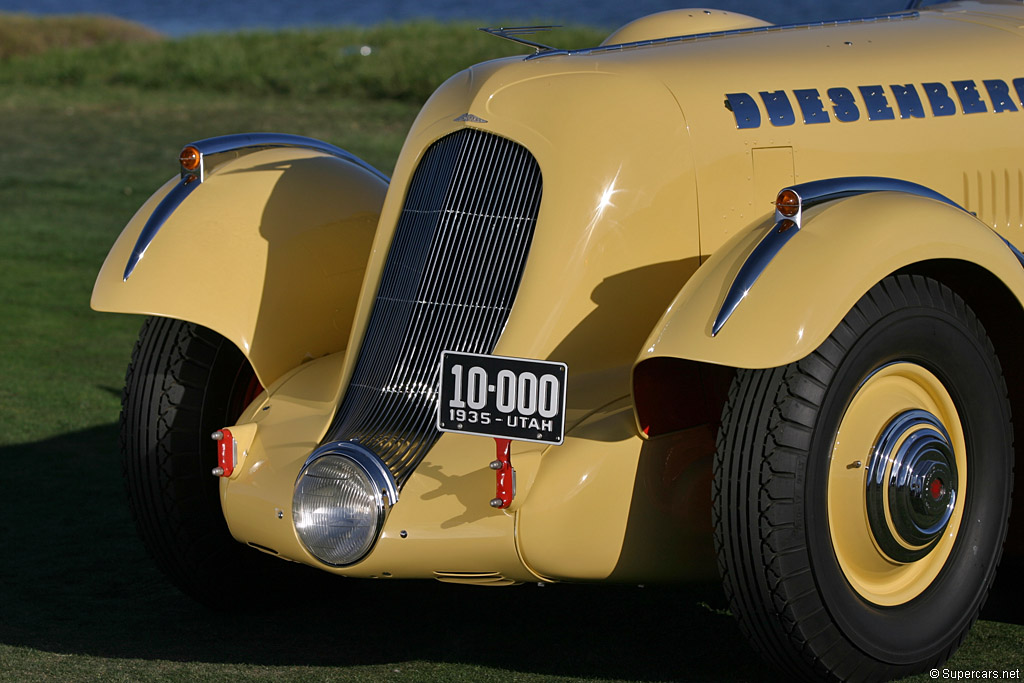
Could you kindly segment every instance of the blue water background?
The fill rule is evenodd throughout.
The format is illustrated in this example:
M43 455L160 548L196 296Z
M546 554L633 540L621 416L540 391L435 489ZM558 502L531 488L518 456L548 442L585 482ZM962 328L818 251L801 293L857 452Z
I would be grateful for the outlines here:
M179 36L201 32L350 25L364 26L420 18L473 21L488 26L542 23L565 24L583 24L612 29L645 14L681 7L697 7L727 9L752 15L777 24L825 19L869 16L905 9L906 0L694 0L690 3L667 0L550 0L527 2L512 0L363 0L301 0L295 3L276 0L224 0L181 2L142 0L0 0L0 11L40 14L63 14L86 13L112 15L139 22L170 36Z

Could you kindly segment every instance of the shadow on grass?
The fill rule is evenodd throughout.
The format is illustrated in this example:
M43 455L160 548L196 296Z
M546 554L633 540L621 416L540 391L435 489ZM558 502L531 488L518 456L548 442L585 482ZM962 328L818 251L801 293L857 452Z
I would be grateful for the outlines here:
M629 680L765 680L766 671L724 609L725 600L716 586L678 588L553 585L544 587L482 588L444 585L433 582L387 582L341 579L303 567L293 590L293 607L251 611L243 615L213 612L179 595L153 566L135 535L121 486L116 424L35 443L0 448L0 485L6 506L0 525L5 551L0 561L0 643L56 653L131 659L286 666L320 665L342 667L419 661L476 665L515 673ZM1020 589L1010 580L1017 571L1005 571L984 617L1021 624ZM233 596L259 605L269 596Z
M305 567L294 589L294 606L237 614L215 613L179 595L153 566L136 537L121 485L116 424L35 443L0 448L0 481L7 509L0 522L4 550L0 565L0 643L54 653L137 659L286 666L294 665L349 666L420 661L477 665L515 673L638 680L764 680L764 667L744 641L733 619L722 611L725 601L715 585L682 589L564 585L487 588L446 585L428 581L388 582L341 579ZM257 605L268 596L255 595L250 598Z

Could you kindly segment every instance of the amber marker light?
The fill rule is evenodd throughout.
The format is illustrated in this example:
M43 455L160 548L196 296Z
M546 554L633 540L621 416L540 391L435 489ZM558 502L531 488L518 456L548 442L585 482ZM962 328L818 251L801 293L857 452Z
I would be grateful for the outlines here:
M778 195L775 203L776 209L781 216L788 218L792 218L799 213L801 206L801 201L799 195L791 189L786 189L781 191Z
M198 169L201 161L201 152L195 147L190 145L185 147L181 152L179 156L179 161L183 169L190 172Z

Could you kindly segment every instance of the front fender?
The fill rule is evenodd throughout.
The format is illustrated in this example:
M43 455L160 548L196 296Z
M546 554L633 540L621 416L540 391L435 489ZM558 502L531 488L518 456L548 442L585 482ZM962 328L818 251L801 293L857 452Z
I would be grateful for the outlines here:
M764 368L782 366L805 357L825 340L862 295L887 275L916 263L950 258L977 264L1001 280L1020 302L1024 301L1024 270L1012 248L993 230L966 212L934 199L897 192L877 192L837 200L805 210L801 228L771 260L716 335L712 332L734 279L762 236L771 228L771 222L750 227L721 247L687 282L650 335L636 363L655 357L673 357L739 368Z
M91 303L95 310L174 317L209 327L236 344L250 361L264 387L301 362L344 348L388 182L365 166L318 150L287 147L256 150L220 164L165 217L149 243L141 235L168 195L182 184L174 178L157 191L128 223L108 254L95 283ZM144 241L144 256L130 271L125 269Z

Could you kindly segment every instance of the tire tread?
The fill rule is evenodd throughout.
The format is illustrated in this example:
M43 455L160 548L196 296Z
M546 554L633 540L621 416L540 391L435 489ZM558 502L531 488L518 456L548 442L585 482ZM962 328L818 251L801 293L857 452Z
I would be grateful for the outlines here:
M176 319L149 317L144 323L127 369L120 418L122 471L131 514L147 551L164 574L183 592L212 607L224 605L217 584L228 567L233 575L258 580L265 574L264 565L285 564L238 544L231 536L220 508L218 480L210 473L216 462L216 450L210 434L238 416L227 416L226 396L245 359L225 338L206 328Z
M829 381L863 328L902 307L931 306L959 317L995 360L995 352L980 323L961 298L937 281L918 276L902 275L885 279L862 298L821 346L802 360L783 367L763 370L738 370L724 407L713 467L713 509L714 537L725 594L741 628L762 656L790 674L806 680L876 680L909 673L869 657L844 638L820 599L800 521L805 514L800 493L804 485L800 463L811 444L812 429ZM967 633L965 628L942 654L924 666L939 665L959 647ZM1005 381L998 377L1005 398Z

